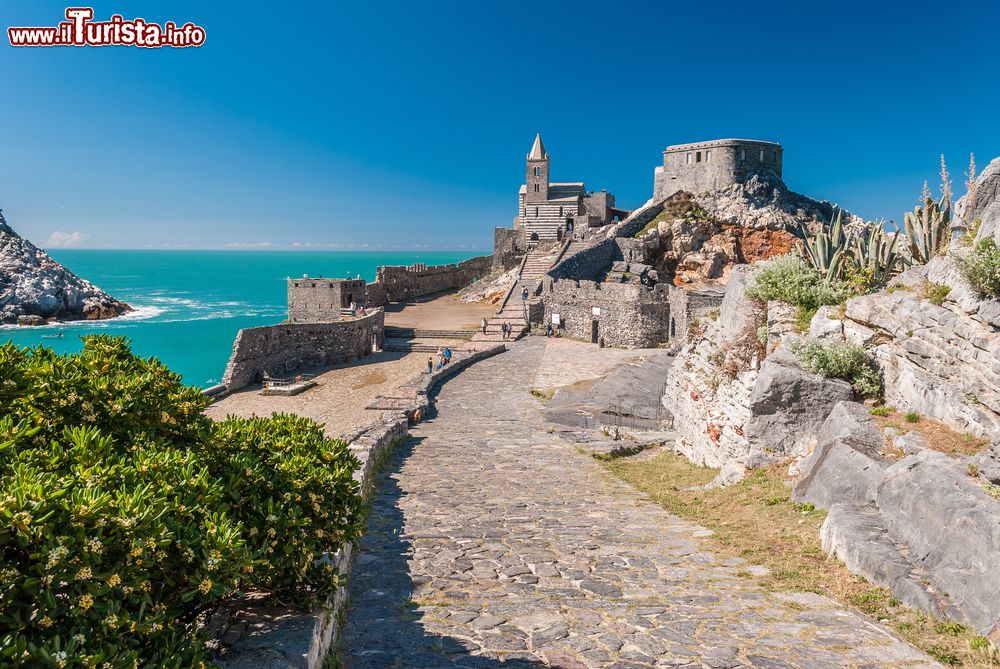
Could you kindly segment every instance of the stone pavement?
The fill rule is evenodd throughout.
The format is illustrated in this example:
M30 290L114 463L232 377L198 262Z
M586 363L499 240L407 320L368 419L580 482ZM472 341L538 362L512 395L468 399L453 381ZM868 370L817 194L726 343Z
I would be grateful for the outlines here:
M870 620L816 594L763 592L747 573L755 568L736 560L721 561L699 545L707 530L673 517L553 433L543 420L543 403L530 395L548 343L544 338L530 338L512 345L512 351L476 364L444 385L437 396L436 415L412 429L411 438L397 449L380 478L368 525L350 582L350 602L340 650L344 666L350 669L389 667L475 667L522 668L755 667L761 669L851 667L935 667L939 666ZM575 364L601 363L602 351L581 343Z

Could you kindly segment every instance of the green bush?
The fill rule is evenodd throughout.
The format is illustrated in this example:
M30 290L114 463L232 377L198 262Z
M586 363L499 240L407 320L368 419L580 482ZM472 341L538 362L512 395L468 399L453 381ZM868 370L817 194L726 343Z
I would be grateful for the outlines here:
M855 294L848 284L835 280L828 283L822 274L794 255L787 255L775 259L762 267L755 275L753 284L746 290L747 298L759 300L779 300L795 306L798 310L797 320L801 323L808 322L820 306L838 304Z
M230 419L218 425L211 452L204 454L211 474L224 484L230 514L247 528L246 541L254 560L254 569L244 580L247 587L277 594L282 600L301 606L311 606L318 603L337 587L339 577L330 560L316 560L327 551L357 539L363 531L362 501L352 474L359 464L343 441L327 439L315 421L291 415L275 414L272 418Z
M359 531L359 498L350 474L357 463L339 442L323 439L319 427L297 418L258 419L251 430L238 420L215 424L201 413L208 401L154 359L135 358L124 338L90 337L79 355L59 356L46 349L0 348L0 666L35 666L200 667L208 658L198 628L202 615L242 589L256 588L285 601L309 603L330 592L332 580L324 567L305 566L305 546L316 560ZM273 527L283 533L272 558L259 537ZM326 484L324 513L317 514L310 497ZM307 500L286 494L299 483ZM228 469L218 463L222 452L233 460Z
M800 338L790 344L790 350L799 357L806 369L826 378L838 378L850 382L855 392L859 395L868 399L880 399L882 391L881 377L873 361L860 346L846 343L836 344L828 344L812 338Z
M957 254L955 259L959 269L963 276L980 296L986 298L994 298L1000 296L1000 249L992 238L986 238L967 253Z

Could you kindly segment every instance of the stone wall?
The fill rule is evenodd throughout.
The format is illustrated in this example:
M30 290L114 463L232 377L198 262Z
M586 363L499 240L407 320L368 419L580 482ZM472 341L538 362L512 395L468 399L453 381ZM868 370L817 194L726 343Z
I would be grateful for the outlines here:
M560 316L559 330L570 338L594 342L601 341L608 346L631 347L652 347L667 340L669 311L667 304L667 286L648 287L638 284L597 283L592 281L561 280L552 282L543 293L541 301L544 306L543 322L550 323L553 313Z
M726 139L706 142L669 146L664 152L663 166L656 168L654 182L654 198L665 198L681 190L697 194L707 191L716 191L746 180L750 175L771 172L780 178L782 173L782 146L776 143L747 140Z
M720 309L725 292L723 287L718 287L698 289L669 286L668 296L669 312L669 340L679 348L684 342L689 329L696 321L700 324L706 322Z
M290 375L293 371L325 366L367 356L376 347L381 348L384 338L384 311L380 308L370 315L354 319L328 323L294 323L243 329L238 332L222 382L229 392L263 380L264 373L279 377Z
M377 268L375 285L370 284L367 299L368 306L384 306L391 302L403 301L444 291L462 288L489 275L492 270L493 255L472 258L460 263L434 266L419 265L405 266L385 266Z
M496 227L494 231L494 246L492 268L494 272L512 269L518 265L522 256L526 253L523 231L514 228Z

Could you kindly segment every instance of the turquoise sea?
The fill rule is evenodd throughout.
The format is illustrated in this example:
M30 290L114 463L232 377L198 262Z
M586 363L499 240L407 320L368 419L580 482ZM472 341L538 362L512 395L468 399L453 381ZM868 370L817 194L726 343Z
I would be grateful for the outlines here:
M135 313L113 320L53 325L35 328L0 327L0 344L9 340L20 346L47 345L60 352L73 352L81 349L80 335L92 333L123 335L132 340L133 350L143 356L155 356L183 377L186 384L206 387L220 382L238 329L276 323L286 319L286 277L302 275L336 277L359 275L371 282L379 265L446 264L484 254L480 252L154 251L51 250L50 255L70 269L136 309ZM62 332L61 339L43 338Z

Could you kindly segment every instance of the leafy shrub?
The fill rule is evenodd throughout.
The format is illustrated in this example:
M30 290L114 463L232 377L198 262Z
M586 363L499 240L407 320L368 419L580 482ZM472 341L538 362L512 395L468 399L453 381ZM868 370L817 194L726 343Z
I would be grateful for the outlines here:
M229 513L247 529L246 542L254 561L253 570L243 578L247 587L277 594L282 599L301 606L317 604L337 587L339 576L329 560L318 560L326 551L357 539L363 531L362 501L352 474L359 464L345 442L326 438L320 426L311 420L291 415L276 414L270 418L229 419L217 426L210 451L203 454L210 473L222 482L228 498Z
M895 407L884 405L882 406L874 407L870 410L870 414L874 416L886 417L892 414L896 411Z
M792 255L786 255L769 262L755 274L754 283L748 288L746 293L748 298L758 300L779 300L795 306L798 310L798 321L803 322L810 320L820 306L839 304L855 293L848 285L838 280L827 282L822 274L808 265L801 259Z
M904 416L906 422L911 423L916 423L920 421L920 416L918 413L910 411L912 412L907 412Z
M296 419L260 419L252 431L233 421L217 425L201 414L208 401L154 359L135 358L124 338L88 337L80 354L61 357L44 348L19 349L10 344L0 347L0 666L186 667L203 665L207 655L198 631L200 616L240 590L253 587L289 601L309 602L329 591L331 581L302 566L305 542L317 558L357 532L359 503L349 474L356 462L340 444L318 438L318 428ZM265 565L260 555L268 550L256 537L269 528L267 514L254 506L272 501L283 534L280 553ZM289 484L314 492L324 483L335 486L326 493L328 518L317 518L310 502L285 496ZM222 453L233 460L228 469L217 462ZM316 528L330 532L320 548ZM262 447L275 451L267 458L257 451Z
M848 343L828 344L812 338L801 338L791 344L790 348L808 370L826 378L837 378L849 381L857 394L868 399L877 399L881 397L881 379L879 373L872 360L860 346Z
M994 298L1000 296L1000 250L993 238L986 238L972 249L966 253L956 255L956 263L962 275L980 296L986 298Z

